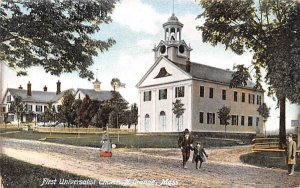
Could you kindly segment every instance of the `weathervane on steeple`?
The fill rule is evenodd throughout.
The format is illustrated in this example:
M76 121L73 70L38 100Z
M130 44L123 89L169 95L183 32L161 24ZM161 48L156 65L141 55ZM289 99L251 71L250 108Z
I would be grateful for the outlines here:
M174 0L173 1L173 5L172 14L174 14Z

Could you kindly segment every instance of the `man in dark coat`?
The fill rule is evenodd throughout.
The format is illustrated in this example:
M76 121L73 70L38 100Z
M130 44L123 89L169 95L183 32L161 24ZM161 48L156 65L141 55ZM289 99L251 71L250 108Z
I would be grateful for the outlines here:
M186 166L186 162L187 162L190 156L190 149L191 149L193 145L192 146L193 142L193 138L188 129L185 129L183 133L184 134L180 136L178 140L178 144L182 152L183 160L183 168L187 168Z

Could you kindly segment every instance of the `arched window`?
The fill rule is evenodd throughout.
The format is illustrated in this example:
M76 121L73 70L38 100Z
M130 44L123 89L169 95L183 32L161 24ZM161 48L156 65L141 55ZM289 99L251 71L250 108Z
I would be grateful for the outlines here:
M150 128L150 118L149 114L146 114L144 120L145 131L148 132Z
M166 129L166 115L164 111L161 111L160 114L160 119L159 117L160 123L160 129L161 131L165 131Z
M183 130L183 116L181 115L178 119L176 116L175 122L176 128L178 130L175 130L179 132Z

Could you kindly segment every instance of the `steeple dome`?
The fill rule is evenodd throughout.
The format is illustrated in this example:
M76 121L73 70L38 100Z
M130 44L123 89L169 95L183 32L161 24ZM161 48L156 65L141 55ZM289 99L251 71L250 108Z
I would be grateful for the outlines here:
M164 40L161 40L159 44L158 45L154 47L153 51L155 52L155 62L159 57L164 56L171 60L172 61L179 63L185 64L186 62L190 57L190 51L192 50L191 47L186 44L184 40L182 40L182 31L183 25L175 15L174 13L173 13L166 23L163 24L164 34Z

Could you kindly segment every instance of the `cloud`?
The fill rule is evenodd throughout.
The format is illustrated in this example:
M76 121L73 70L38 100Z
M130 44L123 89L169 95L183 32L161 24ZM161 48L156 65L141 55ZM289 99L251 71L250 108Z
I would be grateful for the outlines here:
M150 5L144 4L139 0L122 0L121 2L117 4L112 16L113 21L123 26L127 27L133 31L138 32L142 32L153 35L157 34L161 29L161 20L167 20L161 18L166 17L168 16L164 16L160 14L153 8Z

